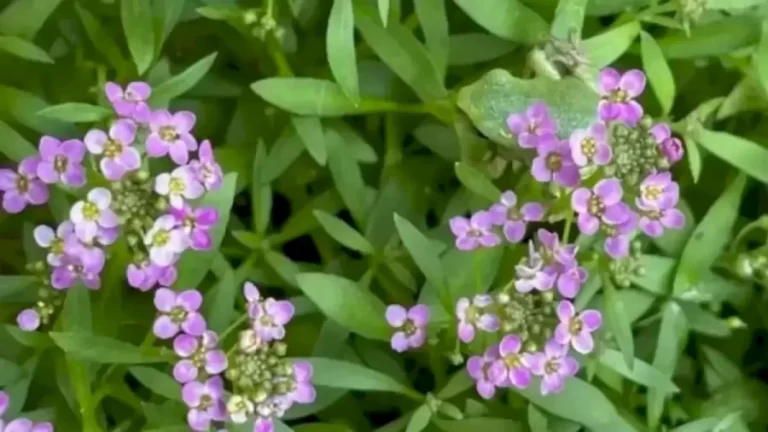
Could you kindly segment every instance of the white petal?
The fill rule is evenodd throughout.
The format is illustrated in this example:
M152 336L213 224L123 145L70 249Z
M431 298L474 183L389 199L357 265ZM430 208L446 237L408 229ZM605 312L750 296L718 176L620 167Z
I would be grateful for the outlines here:
M42 247L46 248L49 247L56 236L52 228L45 225L41 225L34 228L33 235L37 244Z
M93 203L101 210L108 208L111 202L112 197L110 191L105 188L95 188L88 193L88 200Z
M170 186L171 175L167 174L168 173L164 173L157 176L155 183L155 190L158 194L163 195L168 195L170 190L169 186Z
M83 211L84 203L83 201L78 201L71 207L70 212L70 220L76 225L84 221Z

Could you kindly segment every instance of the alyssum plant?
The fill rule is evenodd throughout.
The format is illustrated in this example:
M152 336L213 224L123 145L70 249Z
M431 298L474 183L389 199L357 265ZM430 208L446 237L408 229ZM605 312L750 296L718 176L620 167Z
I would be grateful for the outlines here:
M66 290L79 283L93 290L101 288L100 275L110 255L110 246L122 235L134 258L124 273L129 285L141 291L153 290L157 316L152 326L153 337L171 342L177 358L171 374L182 386L182 399L189 408L187 422L193 430L205 431L229 421L240 424L254 418L254 432L273 431L273 421L293 405L313 402L312 363L286 359L285 327L295 314L292 302L262 297L256 285L245 283L248 324L232 347L219 349L219 335L209 329L200 310L204 296L192 287L170 288L177 280L176 262L187 249L206 250L213 246L209 232L220 217L215 209L197 205L202 195L221 186L222 174L209 141L198 142L192 133L196 119L194 113L153 110L148 103L151 87L136 81L124 89L113 83L106 84L106 95L118 115L107 130L92 129L82 140L61 141L47 136L40 139L39 154L25 158L15 170L0 170L3 209L17 214L27 206L46 203L50 185L77 188L96 184L70 209L69 218L57 227L39 226L33 231L36 242L48 251L45 262L30 263L29 269L40 277L39 301L18 314L18 325L27 332L52 324ZM455 306L456 329L443 333L470 344L479 332L498 333L497 341L467 360L466 367L481 397L492 398L499 387L529 387L537 376L542 394L560 391L581 366L569 350L588 355L595 347L593 333L603 324L600 310L577 310L572 302L588 278L603 275L606 283L623 283L637 253L631 242L638 231L652 237L684 226L684 215L675 208L680 194L668 168L682 158L682 146L665 124L653 124L634 99L645 89L645 75L636 69L622 74L608 68L599 73L600 100L595 124L561 139L545 104L536 101L523 113L509 113L508 126L521 148L536 154L529 171L533 180L547 185L548 201L519 203L522 192L504 191L497 203L466 218L458 215L449 221L458 250L498 247L504 242L519 243L526 238L527 224L545 222L550 214L567 210L562 234L540 228L528 243L528 254L515 266L516 277L500 290L458 300ZM420 303L410 308L390 304L385 318L393 328L391 346L397 353L421 347L426 342L430 308ZM603 248L588 250L570 242L573 221L584 236L601 235ZM52 431L53 426L16 418L2 431ZM158 175L149 170L149 160L168 157L175 167ZM7 403L7 396L0 392L0 414ZM86 177L86 166L98 167L93 176Z

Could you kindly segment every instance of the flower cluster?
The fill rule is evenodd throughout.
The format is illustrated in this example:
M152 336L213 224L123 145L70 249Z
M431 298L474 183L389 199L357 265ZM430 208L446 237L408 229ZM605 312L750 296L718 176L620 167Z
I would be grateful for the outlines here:
M640 70L630 70L623 75L612 69L604 69L599 76L600 99L596 109L596 122L563 138L545 103L535 102L524 113L512 113L506 122L521 148L536 151L529 172L537 182L554 186L546 189L555 192L548 203L530 202L518 205L517 195L511 191L504 192L497 203L466 218L458 216L449 220L458 250L498 246L503 236L510 244L525 240L528 222L565 219L567 235L574 218L580 233L589 236L601 233L606 259L594 258L600 272L609 272L618 268L638 270L630 261L638 252L631 241L638 229L648 236L658 237L667 229L679 229L685 225L684 214L676 208L679 199L679 186L673 180L669 168L683 157L682 142L672 136L668 125L653 123L636 99L645 90L646 78ZM578 373L579 363L567 353L572 349L586 355L594 349L593 332L602 326L602 316L598 310L576 311L572 301L588 278L588 271L580 264L578 247L544 229L538 229L535 240L528 241L528 254L515 266L515 278L500 291L459 299L455 309L458 339L466 343L473 342L478 331L503 334L500 343L487 347L482 355L472 356L467 363L467 371L475 381L478 393L485 398L492 398L498 388L508 387L527 388L535 375L541 377L540 391L544 394L561 391L567 378Z
M170 286L175 282L177 274L175 264L186 249L205 250L213 246L209 230L218 222L218 212L213 208L195 206L194 201L208 191L218 189L222 180L222 170L215 160L209 140L198 142L191 132L196 122L195 114L187 111L171 113L166 110L152 110L148 102L152 89L144 82L132 82L124 89L114 83L107 83L105 94L118 116L106 130L92 129L82 138L62 141L46 135L39 141L39 154L24 158L16 171L0 170L0 188L3 192L3 208L10 213L20 212L29 204L44 204L49 197L48 186L56 184L69 189L87 185L85 163L98 167L103 180L94 179L96 183L108 185L91 188L70 210L69 218L54 229L44 225L34 228L35 242L48 251L45 264L50 276L43 287L62 292L79 283L91 289L99 288L109 246L123 238L133 254L133 260L125 271L130 286L146 292L157 285ZM39 300L36 306L22 311L17 320L23 330L33 330L48 322L55 309L51 300L58 297L54 291ZM178 166L170 172L152 176L147 169L149 159L166 156Z
M45 422L36 423L29 419L23 418L19 418L6 422L3 417L10 403L10 397L6 392L0 391L0 431L13 432L53 432L54 428L51 423Z
M270 432L274 430L273 419L281 417L294 403L303 404L312 403L315 399L316 393L311 381L313 370L312 364L305 361L292 361L285 359L286 345L281 341L285 335L285 326L294 316L294 308L291 302L262 296L255 284L248 282L244 286L244 292L250 324L249 328L240 332L236 351L225 374L232 384L232 393L226 404L227 413L233 422L239 424L245 423L249 417L255 417L254 432Z

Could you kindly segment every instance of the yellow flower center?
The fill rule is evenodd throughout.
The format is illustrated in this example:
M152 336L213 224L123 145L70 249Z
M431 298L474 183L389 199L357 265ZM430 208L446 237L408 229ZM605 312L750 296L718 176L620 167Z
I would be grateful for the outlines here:
M54 159L53 165L54 169L57 173L62 174L66 172L68 161L67 157L62 155L57 155Z
M158 230L154 235L152 239L152 243L154 246L163 247L168 243L170 239L169 232L165 230Z
M609 97L609 101L616 103L625 103L629 101L629 96L627 92L623 89L619 88L619 89L613 91Z
M549 170L553 172L557 172L561 170L563 158L559 153L552 152L547 155L546 160L546 164Z
M583 324L581 320L582 319L574 318L570 320L569 327L569 332L574 335L576 335L580 334L583 328Z
M122 152L122 145L116 141L109 139L105 144L104 150L104 154L106 157L113 158L119 156Z
M57 237L55 238L54 238L50 246L50 252L56 255L60 255L64 253L64 240Z
M89 221L97 221L100 215L100 211L98 207L92 202L86 201L83 207L82 213L84 218Z
M597 143L593 137L586 137L581 141L581 145L582 151L584 155L590 158L596 154Z
M650 185L643 188L642 192L642 196L645 200L654 201L659 199L663 191L659 186L654 185Z
M520 367L524 364L522 362L522 357L520 354L512 353L504 357L503 360L508 369L515 369Z
M169 189L171 193L180 194L184 192L185 188L185 184L183 180L181 179L176 177L172 177L169 184Z
M466 315L466 321L471 322L469 323L474 322L478 320L480 313L480 311L474 306L471 305L467 307L465 317Z
M19 193L26 193L29 189L30 184L29 180L26 176L22 175L19 175L16 180L16 189L17 189Z
M169 142L171 141L175 141L178 137L178 135L175 129L175 128L168 126L160 127L159 134L162 140Z
M551 359L546 361L544 366L545 374L549 375L557 373L559 369L560 365L558 360L556 359Z
M644 212L644 215L648 218L653 220L657 220L661 218L662 216L661 212L658 210L649 210Z
M594 216L598 216L602 214L604 210L604 205L601 199L597 196L592 196L589 200L587 206L588 213Z
M512 207L507 209L507 219L510 220L518 220L522 219L520 212L516 207Z
M183 307L179 306L174 306L170 312L170 316L173 321L177 323L180 323L184 321L186 317L187 313L185 309Z

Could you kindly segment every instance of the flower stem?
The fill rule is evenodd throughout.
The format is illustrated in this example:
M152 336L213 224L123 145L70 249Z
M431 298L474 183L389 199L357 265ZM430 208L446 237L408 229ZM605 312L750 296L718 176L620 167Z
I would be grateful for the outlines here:
M573 215L574 215L572 211L570 211L567 217L565 222L565 226L562 238L562 242L564 243L568 243L568 240L573 220Z

